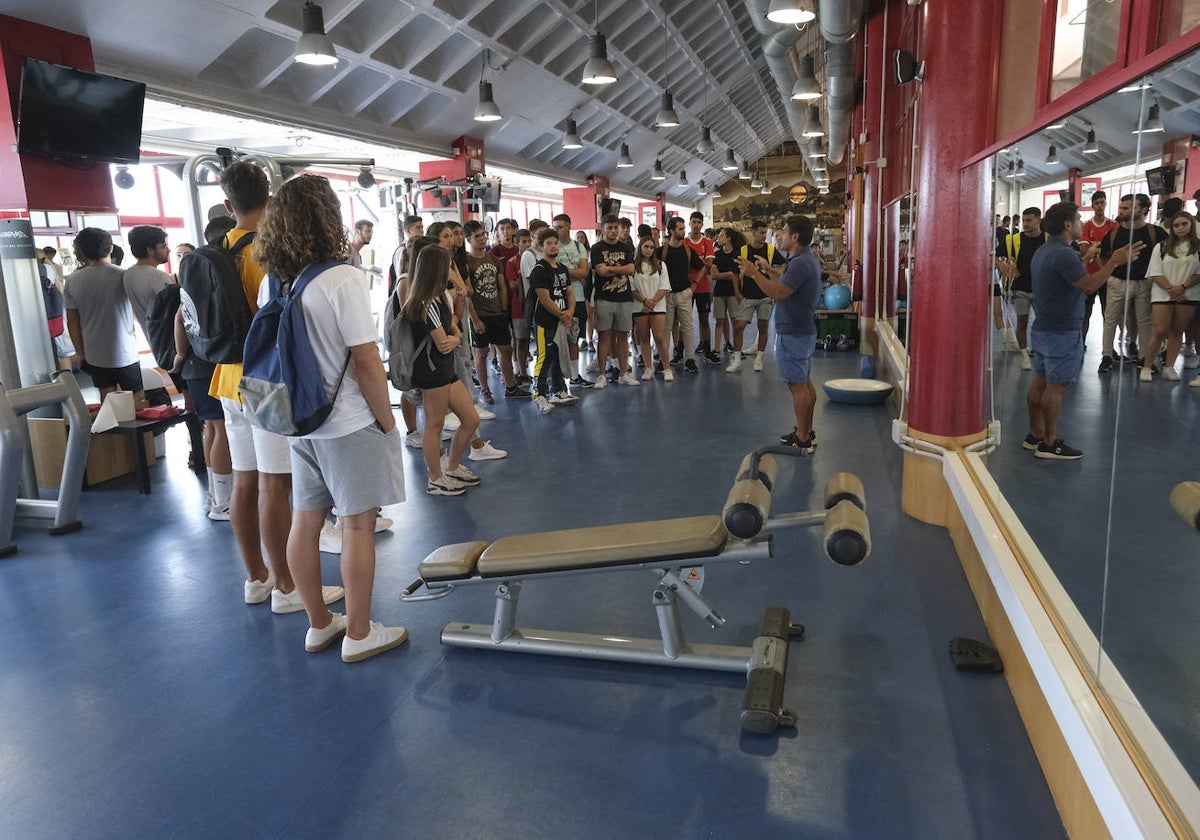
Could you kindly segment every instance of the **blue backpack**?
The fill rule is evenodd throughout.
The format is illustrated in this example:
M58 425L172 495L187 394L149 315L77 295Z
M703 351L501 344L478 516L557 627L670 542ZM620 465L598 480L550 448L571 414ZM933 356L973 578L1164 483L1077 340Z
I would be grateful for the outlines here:
M286 436L304 436L318 429L329 415L346 370L344 366L332 399L326 392L316 357L309 339L299 298L309 283L324 271L342 264L337 261L308 266L287 290L270 279L273 299L255 314L248 331L243 353L243 377L239 386L249 420L256 426L267 431Z

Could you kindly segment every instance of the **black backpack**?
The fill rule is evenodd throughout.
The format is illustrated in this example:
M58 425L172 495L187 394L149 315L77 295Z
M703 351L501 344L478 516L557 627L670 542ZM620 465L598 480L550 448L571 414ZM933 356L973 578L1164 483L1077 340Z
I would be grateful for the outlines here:
M181 305L181 291L178 283L169 283L156 293L147 306L146 315L146 336L157 365L164 370L171 370L177 352L174 331L176 315Z
M246 234L231 248L224 247L226 240L220 245L205 245L186 255L179 265L179 283L184 325L194 352L198 358L216 364L241 363L243 356L243 348L253 313L247 300L242 281L238 256L255 239L252 231Z

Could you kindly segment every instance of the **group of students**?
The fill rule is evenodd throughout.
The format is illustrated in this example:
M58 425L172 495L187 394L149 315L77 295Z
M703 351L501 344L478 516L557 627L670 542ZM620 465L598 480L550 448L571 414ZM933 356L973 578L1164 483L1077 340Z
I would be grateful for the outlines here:
M1200 367L1196 344L1200 336L1200 284L1188 280L1196 273L1200 248L1196 217L1186 212L1184 200L1170 197L1159 206L1159 224L1149 223L1150 197L1142 193L1121 196L1116 219L1107 217L1107 195L1101 190L1091 196L1092 218L1082 224L1076 250L1083 254L1091 253L1086 268L1094 274L1115 251L1128 243L1143 246L1135 257L1112 267L1099 287L1088 293L1081 331L1085 340L1094 304L1098 299L1103 317L1100 373L1110 373L1118 363L1134 367L1144 383L1158 376L1167 381L1180 381L1176 363L1182 355L1184 368ZM1003 326L1000 311L1001 286L993 287L996 326L1003 329L1009 348L1021 351L1023 369L1031 369L1027 337L1033 300L1032 263L1035 254L1049 239L1040 211L1032 206L1021 213L1019 230L1010 234L1003 225L997 229L998 270L1016 315L1016 334ZM1200 387L1200 376L1188 383ZM1200 190L1196 198L1200 208Z

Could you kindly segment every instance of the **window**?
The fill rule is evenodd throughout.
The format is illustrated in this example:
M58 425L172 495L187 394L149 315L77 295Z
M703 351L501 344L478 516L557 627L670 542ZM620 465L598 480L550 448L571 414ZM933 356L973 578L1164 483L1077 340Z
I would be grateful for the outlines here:
M1200 0L1162 0L1159 22L1157 45L1161 47L1173 40L1191 31L1200 23Z
M1054 43L1051 73L1051 100L1061 96L1098 72L1110 66L1116 61L1120 33L1122 0L1059 0L1055 20Z

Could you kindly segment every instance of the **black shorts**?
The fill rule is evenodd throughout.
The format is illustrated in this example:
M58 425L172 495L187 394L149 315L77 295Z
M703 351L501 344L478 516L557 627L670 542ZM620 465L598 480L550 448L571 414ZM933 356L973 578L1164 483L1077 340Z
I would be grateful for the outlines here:
M140 363L135 363L119 368L110 368L93 365L85 361L80 368L90 375L94 386L101 389L119 387L123 390L134 392L143 391L143 381Z
M574 316L575 321L578 323L579 331L581 335L585 332L587 323L587 303L584 301L577 301Z
M711 292L699 293L698 292L693 294L693 300L696 310L703 318L711 314L713 297Z
M480 333L471 328L471 342L473 347L477 349L487 349L490 345L507 346L512 344L511 320L508 316L503 314L494 316L483 316L481 319L484 325L484 331Z
M1002 296L1002 290L1000 284L994 283L992 287L992 297L997 298Z

